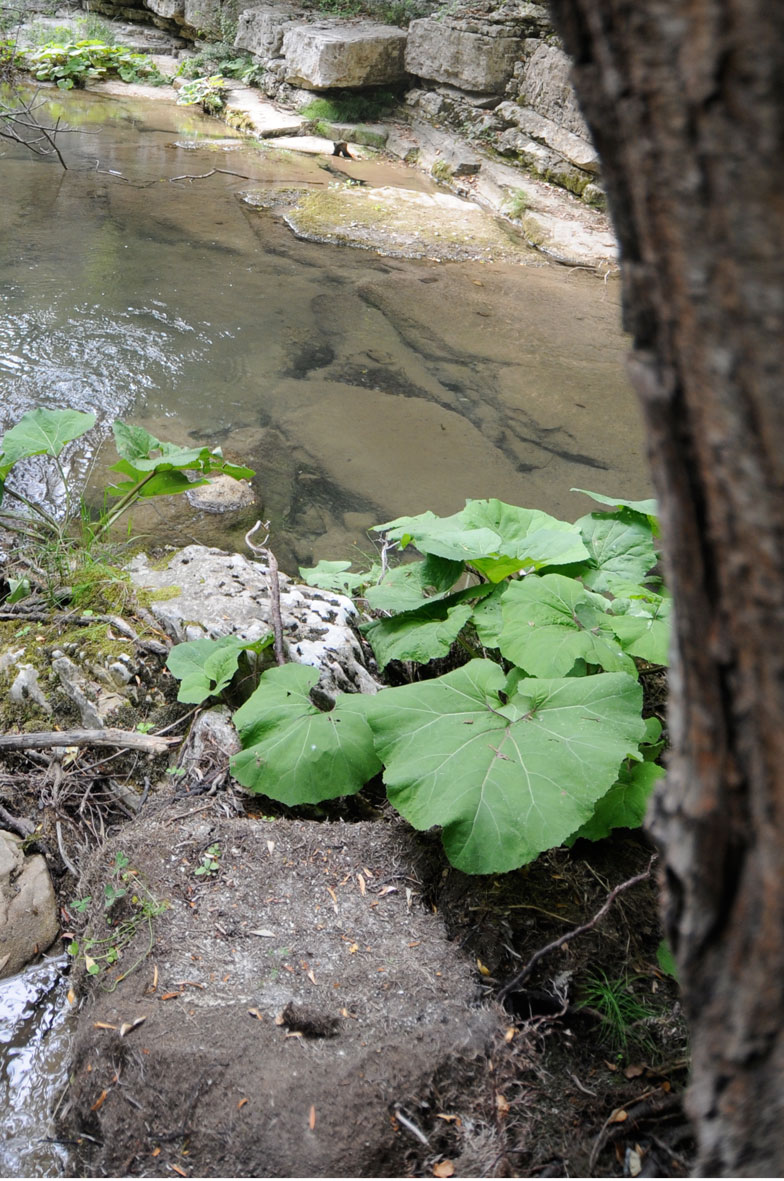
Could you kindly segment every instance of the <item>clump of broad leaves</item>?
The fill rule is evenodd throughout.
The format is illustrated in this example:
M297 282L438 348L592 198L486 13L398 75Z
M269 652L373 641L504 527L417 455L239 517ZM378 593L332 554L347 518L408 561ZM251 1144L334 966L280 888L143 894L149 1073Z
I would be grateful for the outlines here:
M321 710L310 695L319 673L308 665L290 664L264 671L254 692L233 716L244 749L232 759L232 775L245 786L288 805L309 804L357 792L382 769L389 800L416 829L439 826L450 863L467 873L503 872L530 862L546 849L582 838L599 839L615 828L639 826L660 768L661 726L655 718L644 719L638 667L667 664L670 599L653 572L657 563L655 502L625 501L588 493L602 507L573 523L494 500L468 501L462 511L444 518L428 512L376 527L390 548L418 551L418 560L353 574L347 562L324 562L301 572L306 583L359 597L376 617L362 627L382 669L392 660L426 664L460 646L470 659L452 672L369 695L339 695L330 711ZM182 699L199 702L226 685L238 663L242 641L199 641L203 648L186 659L183 644L169 655L171 671L188 668L191 688ZM211 661L206 676L193 666Z

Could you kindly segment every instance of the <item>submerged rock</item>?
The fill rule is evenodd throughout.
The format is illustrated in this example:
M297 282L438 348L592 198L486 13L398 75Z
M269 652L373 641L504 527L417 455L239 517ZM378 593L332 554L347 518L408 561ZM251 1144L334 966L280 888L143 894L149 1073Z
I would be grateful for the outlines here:
M21 839L9 832L0 829L0 979L16 974L31 960L50 946L57 936L59 928L54 890L44 857L39 854L24 855Z

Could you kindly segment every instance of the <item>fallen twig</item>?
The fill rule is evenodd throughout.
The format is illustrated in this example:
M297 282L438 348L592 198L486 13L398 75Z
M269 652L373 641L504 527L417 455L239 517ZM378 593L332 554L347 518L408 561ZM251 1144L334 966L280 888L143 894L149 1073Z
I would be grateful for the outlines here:
M0 804L0 822L6 829L16 833L24 839L30 836L35 830L35 824L29 820L19 817L15 817Z
M269 569L270 613L274 639L274 649L277 665L282 666L286 661L283 645L283 628L281 615L280 600L279 570L276 558L266 544L269 539L269 532L270 522L257 521L253 527L245 536L245 542L253 553L266 559ZM254 533L263 526L267 532L263 545L258 547L250 540Z
M180 739L111 728L103 730L78 729L67 731L47 731L0 735L0 750L23 750L86 745L109 746L142 750L151 753L163 753L172 745L178 743Z
M595 927L607 913L615 900L622 892L650 878L654 866L658 858L658 854L653 854L645 871L615 886L601 907L591 920L558 938L536 952L529 960L521 971L499 990L497 997L500 1002L510 993L518 989L528 979L537 963L545 956L580 935L585 933Z

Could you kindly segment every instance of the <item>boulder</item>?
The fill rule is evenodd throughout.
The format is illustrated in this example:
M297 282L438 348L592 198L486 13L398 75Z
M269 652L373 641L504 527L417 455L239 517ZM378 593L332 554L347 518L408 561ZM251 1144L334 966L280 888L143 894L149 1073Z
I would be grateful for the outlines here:
M235 48L243 49L266 61L279 55L282 47L284 33L291 24L301 18L301 14L293 7L285 3L257 5L240 13L238 19L238 28L234 43Z
M234 634L253 641L272 631L269 594L270 574L267 565L213 548L191 545L174 555L162 569L152 566L144 554L137 555L128 568L134 584L155 591L170 591L171 597L153 601L151 609L163 628L178 642ZM379 687L366 667L360 643L351 625L358 615L351 599L315 588L296 585L283 573L279 574L281 615L288 658L320 669L322 690L331 695L338 691L375 692Z
M411 22L405 53L405 68L410 74L433 81L451 84L463 90L482 93L503 93L511 77L521 51L520 37L495 33L491 27L464 21L450 23L432 18L425 18Z
M590 136L578 104L571 82L571 61L561 48L548 41L532 41L526 43L526 49L530 44L532 52L526 53L515 72L517 97L518 102L550 120L564 130L587 141Z
M366 22L356 24L319 22L311 25L301 24L290 26L283 36L282 51L287 63L286 81L306 89L317 90L341 87L350 88L389 84L405 78L405 56L406 34L400 28Z
M56 938L59 929L54 891L45 859L39 854L25 856L20 838L9 832L0 829L0 979L16 974L37 955L47 949Z
M515 126L532 139L549 147L559 155L582 170L595 174L599 173L599 160L595 149L588 139L575 134L530 107L521 106L513 102L504 102L495 109L495 116L503 120L509 125Z

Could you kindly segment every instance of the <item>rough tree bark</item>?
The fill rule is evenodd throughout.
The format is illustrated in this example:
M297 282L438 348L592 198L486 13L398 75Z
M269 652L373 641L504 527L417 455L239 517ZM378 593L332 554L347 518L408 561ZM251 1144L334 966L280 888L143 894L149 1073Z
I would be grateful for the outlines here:
M665 855L665 922L679 962L695 1058L689 1103L701 1146L697 1170L702 1175L779 1176L784 1172L784 389L784 4L779 0L550 0L554 18L575 65L574 82L602 159L611 210L622 247L625 322L634 339L629 367L647 420L651 464L662 513L669 574L677 609L671 705L673 747L666 784L653 806L653 828Z

